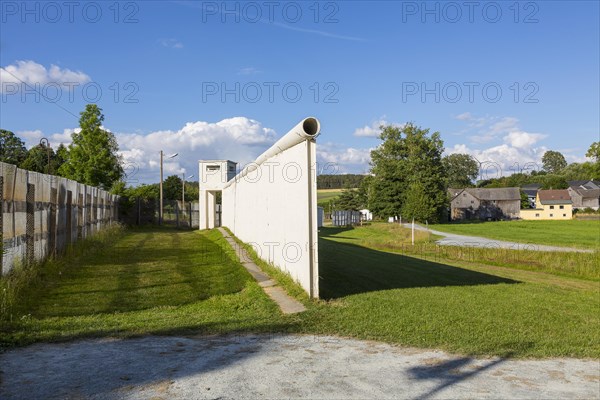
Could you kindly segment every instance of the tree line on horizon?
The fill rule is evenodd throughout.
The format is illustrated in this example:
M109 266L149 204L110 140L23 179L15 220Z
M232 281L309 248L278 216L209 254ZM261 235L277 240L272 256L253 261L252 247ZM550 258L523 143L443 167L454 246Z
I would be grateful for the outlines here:
M585 155L595 161L568 164L560 152L550 150L545 153L542 159L543 169L510 174L512 175L476 181L481 165L469 154L454 154L443 156L444 146L439 132L431 132L408 122L405 126L381 126L380 146L371 151L371 169L368 175L351 174L345 175L318 175L316 186L320 189L345 189L335 201L335 209L357 209L368 208L380 217L401 215L410 216L420 221L438 222L442 220L448 203L447 188L484 187L519 187L535 182L545 189L565 189L568 185L566 181L600 179L600 142L593 142ZM124 181L125 175L115 136L101 126L105 116L96 104L88 104L80 114L79 125L81 130L72 134L72 142L68 147L61 144L55 151L43 142L27 150L23 141L11 131L0 129L0 160L28 170L61 176L85 184L102 188L116 194L132 198L155 199L159 197L159 183L128 187ZM183 180L175 174L166 178L163 184L163 195L166 200L181 200ZM186 182L186 201L197 200L199 193L198 182Z
M388 126L381 126L381 145L371 151L371 169L369 175L363 175L359 185L352 188L347 186L336 199L330 201L330 210L353 210L368 209L378 216L384 218L401 215L422 222L436 223L445 220L449 200L447 188L481 187L486 188L511 187L521 187L527 184L539 184L542 189L567 189L569 180L600 180L600 142L593 142L585 155L595 161L568 164L563 155L557 151L549 150L542 157L542 170L520 171L506 176L476 181L480 171L480 164L469 154L451 154L443 157L444 146L439 132L430 133L429 129L423 129L409 122L404 127ZM322 177L322 181L331 182L336 181L335 177ZM522 206L528 206L527 197L522 194ZM344 178L338 177L337 182L343 182Z
M157 199L159 195L159 184L145 184L134 187L128 187L124 180L126 178L121 157L118 153L118 145L114 135L102 127L104 116L101 108L94 104L88 104L80 114L79 125L80 131L72 133L72 143L68 146L61 144L55 149L49 147L48 143L43 141L27 150L23 140L9 130L0 129L0 161L11 164L26 170L68 178L87 185L99 187L112 193L132 198ZM168 200L182 200L182 179L175 174L166 178L163 184L163 197ZM198 182L186 182L186 190L185 197L186 201L197 200L199 193Z
M71 134L72 142L68 147L61 144L54 151L47 142L41 142L27 150L23 141L11 131L0 128L0 161L15 165L20 168L31 171L60 176L88 185L110 190L114 184L124 176L121 157L118 153L117 141L112 133L102 128L104 117L101 109L95 104L88 104L80 114L79 124L80 130Z

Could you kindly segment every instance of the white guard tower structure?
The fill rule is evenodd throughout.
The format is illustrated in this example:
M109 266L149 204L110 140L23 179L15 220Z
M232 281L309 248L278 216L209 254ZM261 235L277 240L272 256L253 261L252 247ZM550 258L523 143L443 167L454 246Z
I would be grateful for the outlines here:
M199 208L200 212L199 219L199 229L211 229L215 227L216 213L216 196L217 192L221 191L228 181L232 179L236 176L236 169L237 163L229 160L199 160Z

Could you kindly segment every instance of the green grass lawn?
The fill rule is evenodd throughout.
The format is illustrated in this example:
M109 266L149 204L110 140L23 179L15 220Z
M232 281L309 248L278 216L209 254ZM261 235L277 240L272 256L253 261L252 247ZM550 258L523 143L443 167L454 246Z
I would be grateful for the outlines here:
M457 223L430 225L431 229L452 233L484 237L494 239L526 243L530 243L568 247L600 249L600 220L576 220L553 221L505 221L491 222Z
M363 247L365 242L376 243L378 238L388 238L380 233L391 229L382 224L346 230L331 228L321 228L320 255L321 295L330 299L331 306L320 309L320 315L314 315L311 328L318 331L400 343L413 346L425 346L475 354L509 354L515 356L575 356L600 357L600 310L599 283L595 281L561 277L540 272L524 271L472 262L465 262L429 257L423 258L423 254L397 253L407 241L407 233L397 235L396 252L389 242L380 243L390 250L385 251Z
M242 332L286 332L336 335L378 340L410 346L442 349L465 354L508 355L516 357L553 356L600 357L600 302L598 281L558 275L536 270L508 268L485 262L415 251L410 244L410 231L393 224L374 224L353 229L322 228L319 244L320 284L322 300L310 300L288 276L261 261L259 265L308 307L305 313L284 316L233 257L233 252L217 231L201 232L159 228L134 230L98 237L61 261L49 263L38 281L20 293L21 301L11 307L11 318L2 320L0 343L4 346L87 337L113 336L120 337L149 334L204 334ZM418 234L417 243L427 244L427 234Z
M18 300L10 308L4 307L0 330L0 346L91 336L124 336L188 331L210 333L228 332L235 330L270 331L279 327L280 315L278 309L239 263L219 232L180 231L170 228L148 228L97 237L78 245L78 251L61 260L47 263L41 276L21 292ZM4 286L11 285L5 278Z
M318 206L324 207L326 210L329 204L329 201L339 197L339 196L343 190L344 189L319 189L321 190L317 190L317 200Z

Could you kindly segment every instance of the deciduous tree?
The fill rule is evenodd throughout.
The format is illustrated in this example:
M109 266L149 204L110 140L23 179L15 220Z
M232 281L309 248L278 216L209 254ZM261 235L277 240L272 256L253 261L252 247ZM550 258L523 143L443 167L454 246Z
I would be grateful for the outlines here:
M472 187L474 181L477 177L479 172L479 165L473 157L467 154L451 154L441 159L446 173L448 183L448 187L455 188L459 188Z
M112 184L120 179L124 173L118 153L118 146L114 135L101 127L104 117L99 107L94 104L88 104L83 112L81 112L80 125L81 131L72 134L72 143L69 147L68 160L58 169L61 175L85 184L102 187L107 190L111 188Z
M182 182L181 178L176 175L172 175L167 177L163 183L163 193L164 199L171 200L181 200L182 196Z
M596 142L592 143L588 150L585 156L591 158L596 161L595 162L599 163L600 161L600 142Z
M18 166L24 161L27 156L27 150L22 140L11 131L0 129L0 161Z
M47 174L52 172L56 172L53 167L53 163L55 156L54 150L41 143L28 150L26 159L18 167L28 170ZM50 156L50 160L48 160L48 156Z
M550 173L558 173L566 167L567 163L564 156L559 152L550 150L545 152L542 158L543 167L546 172Z
M375 214L384 217L399 215L424 221L436 222L440 220L446 205L446 180L442 163L443 142L438 131L430 135L428 129L422 129L410 123L402 127L392 126L383 126L380 138L383 142L380 146L371 152L371 171L373 175L369 196L372 210Z

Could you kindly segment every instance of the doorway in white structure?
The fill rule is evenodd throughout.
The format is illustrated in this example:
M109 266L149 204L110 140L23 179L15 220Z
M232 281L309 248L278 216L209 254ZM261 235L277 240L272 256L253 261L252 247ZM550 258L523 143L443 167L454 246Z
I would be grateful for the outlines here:
M236 176L236 169L237 163L229 160L199 160L199 208L200 212L199 221L199 229L211 229L221 225L221 204L217 205L217 197L227 182Z

